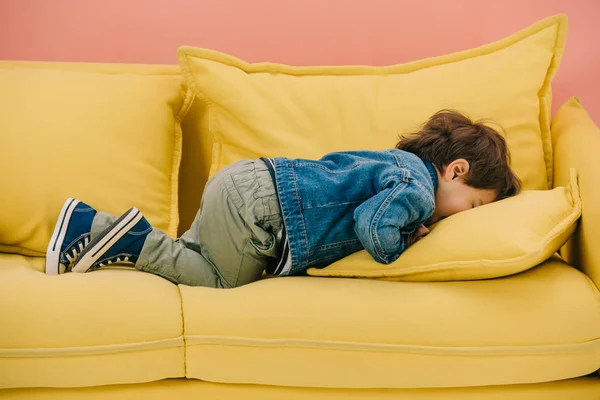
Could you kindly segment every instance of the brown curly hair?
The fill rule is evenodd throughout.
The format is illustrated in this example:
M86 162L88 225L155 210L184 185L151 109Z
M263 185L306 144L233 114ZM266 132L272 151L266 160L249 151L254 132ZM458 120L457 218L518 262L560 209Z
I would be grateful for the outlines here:
M466 116L454 110L441 110L434 114L418 132L405 136L397 143L396 148L413 153L423 159L431 162L441 172L448 164L457 159L465 159L470 165L469 173L465 183L472 187L480 189L492 189L498 193L496 200L500 200L517 194L521 188L521 182L510 167L510 154L505 138L492 128L478 121L474 122Z

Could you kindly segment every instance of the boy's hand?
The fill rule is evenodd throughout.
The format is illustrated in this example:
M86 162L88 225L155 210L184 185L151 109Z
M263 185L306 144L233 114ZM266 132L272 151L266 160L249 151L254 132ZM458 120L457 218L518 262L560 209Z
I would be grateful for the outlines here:
M423 226L425 225L420 225L412 234L408 235L407 240L407 245L409 246L413 244L431 232L430 231L427 227Z

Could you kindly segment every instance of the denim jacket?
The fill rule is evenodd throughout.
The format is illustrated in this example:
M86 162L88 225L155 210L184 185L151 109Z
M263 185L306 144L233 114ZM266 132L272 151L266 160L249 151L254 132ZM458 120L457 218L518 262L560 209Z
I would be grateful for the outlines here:
M391 149L380 151L357 151L329 153L319 160L277 158L265 160L274 178L289 246L290 267L278 275L291 275L302 271L309 267L323 267L363 248L378 262L387 264L395 261L407 247L406 237L434 213L437 175L433 166L415 155L401 150Z

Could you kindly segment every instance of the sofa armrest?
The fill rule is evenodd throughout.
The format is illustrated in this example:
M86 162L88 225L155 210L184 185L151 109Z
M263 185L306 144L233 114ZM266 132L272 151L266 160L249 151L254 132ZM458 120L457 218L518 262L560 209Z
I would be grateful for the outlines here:
M582 216L578 227L573 236L561 250L561 256L570 264L587 274L600 289L600 129L592 120L577 98L573 97L561 106L552 120L551 130L554 156L554 173L553 186L567 186L569 182L569 168L576 168L578 172L580 192L582 203Z

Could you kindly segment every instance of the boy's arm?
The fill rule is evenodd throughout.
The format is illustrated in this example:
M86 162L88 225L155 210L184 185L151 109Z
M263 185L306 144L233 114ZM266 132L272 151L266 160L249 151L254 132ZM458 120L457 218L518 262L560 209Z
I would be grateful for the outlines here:
M400 230L401 228L420 221L424 221L434 212L434 205L433 198L418 186L410 183L402 182L391 188L386 188L357 207L354 213L355 232L364 247L377 262L388 264L396 260L408 245Z

